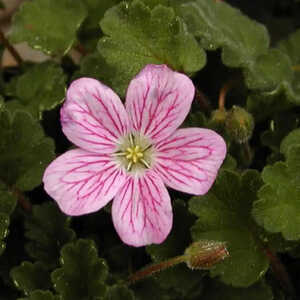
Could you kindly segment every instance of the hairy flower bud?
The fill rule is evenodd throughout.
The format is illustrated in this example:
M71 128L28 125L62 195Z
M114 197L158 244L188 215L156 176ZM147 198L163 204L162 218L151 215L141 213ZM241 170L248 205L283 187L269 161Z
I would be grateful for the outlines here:
M225 123L225 126L227 134L235 141L240 144L244 143L249 140L252 135L254 127L254 120L251 114L249 113L244 109L238 106L233 106L229 112L228 112Z
M229 254L227 250L224 242L214 241L203 240L194 243L189 246L185 251L186 263L189 268L194 269L207 269L229 256Z
M211 126L214 128L221 130L224 128L225 124L226 117L227 115L227 111L224 109L218 109L213 111L212 110L210 121L209 121Z

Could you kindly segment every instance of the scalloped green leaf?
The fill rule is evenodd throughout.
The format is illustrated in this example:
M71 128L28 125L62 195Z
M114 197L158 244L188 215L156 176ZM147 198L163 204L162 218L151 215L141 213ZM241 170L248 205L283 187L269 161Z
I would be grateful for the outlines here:
M32 215L27 217L25 220L25 235L30 241L26 244L25 248L28 254L33 258L41 261L51 268L53 268L57 266L59 262L60 252L62 246L67 243L73 241L75 237L75 233L70 227L70 218L63 214L55 204L51 202L47 202L40 205L34 205L32 211Z
M52 285L51 282L50 274L46 267L40 262L33 263L25 261L19 267L15 267L11 270L10 275L16 287L20 290L26 295L36 290L40 289L42 290L51 288Z
M117 284L108 288L106 296L105 295L104 300L134 300L135 298L134 294L128 287L124 285Z
M1 212L0 213L0 255L4 252L5 248L5 243L3 241L6 237L8 235L9 217L8 215Z
M205 52L199 46L195 39L188 31L185 24L182 19L176 16L172 8L159 5L151 9L138 0L135 0L129 3L123 3L108 10L100 23L102 30L106 36L99 41L98 48L100 53L111 67L116 69L116 78L113 78L112 87L123 96L131 79L146 65L151 63L158 64L166 64L173 69L190 74L200 70L205 65L206 59Z
M204 300L217 300L221 299L240 300L274 300L272 290L267 284L263 282L259 282L247 288L234 288L223 284L216 281L212 281L207 285L203 295L201 299Z
M99 39L103 34L99 26L99 21L103 18L104 14L107 10L113 6L118 4L121 0L81 0L85 5L87 9L88 14L81 27L79 31L79 38L82 44L86 48L92 50L96 48L97 43Z
M10 223L10 216L13 212L16 206L17 202L17 198L15 194L11 191L9 190L5 184L0 181L0 255L4 252L6 245L4 241L4 240L7 236L9 232L8 228Z
M289 57L292 67L293 71L293 75L290 81L286 82L283 87L284 90L289 101L298 105L300 104L300 29L299 29L293 33L285 40L279 42L277 47L284 53Z
M60 300L62 299L58 296L54 296L51 291L44 291L38 290L33 292L26 298L20 298L17 300Z
M73 45L76 40L76 32L88 14L85 7L81 1L65 0L55 1L55 3L51 0L36 0L34 1L27 1L23 3L16 14L14 15L12 27L10 34L10 39L13 43L26 42L33 48L37 50L40 50L49 55L65 55Z
M88 298L95 299L99 299L106 295L106 286L104 282L106 279L108 273L108 269L104 260L98 257L97 249L93 241L80 239L73 243L70 243L64 246L61 252L61 257L60 259L62 267L54 271L51 276L56 291L60 293L64 300L80 300Z
M286 54L281 51L277 49L270 48L267 53L259 56L249 67L245 68L244 72L245 82L248 88L252 90L267 91L265 92L276 91L282 85L288 84L292 80L293 76L292 64L289 58Z
M222 60L224 64L230 67L248 67L253 64L257 57L267 52L269 45L269 36L266 28L261 24L249 18L238 9L231 6L224 1L198 0L181 5L179 9L190 30L199 41L201 46L208 50L215 50L222 47Z
M17 110L27 110L35 117L42 118L42 111L53 109L62 102L65 96L66 82L66 76L60 66L53 62L48 61L44 63L34 65L27 69L24 74L17 78L14 86L15 88L13 92L10 96L17 100L7 102L7 107L10 111Z
M189 203L190 211L198 217L196 222L192 229L192 236L195 241L204 239L211 240L222 241L226 243L230 256L210 269L210 274L212 277L219 276L224 283L237 287L248 287L260 279L267 270L269 265L268 260L257 241L255 229L255 225L251 217L251 210L253 201L256 200L256 194L262 183L258 172L253 170L245 171L242 175L228 170L222 170L219 175L214 186L206 195L192 198Z
M31 190L41 183L42 175L46 167L55 157L54 150L54 144L52 139L45 137L43 130L40 124L35 120L28 113L19 111L13 114L6 111L0 113L0 167L1 171L0 179L8 185L11 186L13 185L17 188L24 191Z
M288 155L289 148L296 145L300 145L300 128L293 130L282 140L280 147L280 152L286 156Z
M274 233L281 233L286 240L300 240L300 217L299 213L300 207L300 186L299 182L300 174L300 142L296 145L288 147L286 154L286 162L278 162L271 166L266 166L262 173L262 178L265 183L258 192L259 199L254 202L252 213L257 223L263 227L269 232Z
M263 71L265 75L261 74L258 72L254 72L254 77L256 75L263 80L263 76L268 81L273 81L273 75L277 84L276 88L268 92L250 95L247 101L248 110L254 114L257 119L263 119L274 113L283 111L296 105L300 105L300 36L300 30L297 30L286 39L279 42L276 48L278 58L276 62L276 57L273 58L274 63L272 67L272 59L266 59L266 62L263 61L264 57L260 57L261 65L268 64L267 68ZM278 50L282 53L278 57ZM268 68L269 65L272 69ZM275 50L270 50L274 52Z
M117 74L117 69L108 64L98 51L85 56L80 62L80 71L76 72L73 79L81 77L91 77L99 80L108 86L121 86L123 83L119 81Z

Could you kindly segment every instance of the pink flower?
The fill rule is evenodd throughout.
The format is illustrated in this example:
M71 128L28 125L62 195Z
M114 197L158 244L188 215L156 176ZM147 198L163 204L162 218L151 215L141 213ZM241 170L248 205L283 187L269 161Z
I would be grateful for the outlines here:
M125 108L119 98L112 90L95 79L83 78L74 81L68 89L65 102L61 110L61 120L63 132L69 140L79 147L60 156L49 165L44 174L43 181L46 192L55 199L62 211L69 215L80 215L98 211L114 198L112 206L112 216L114 225L122 241L130 245L137 246L163 242L170 232L172 225L172 208L169 194L165 186L187 193L198 195L205 194L211 187L226 154L226 145L221 136L209 129L195 128L177 129L189 112L194 95L194 87L192 82L187 76L173 71L164 65L147 65L130 83L127 92Z

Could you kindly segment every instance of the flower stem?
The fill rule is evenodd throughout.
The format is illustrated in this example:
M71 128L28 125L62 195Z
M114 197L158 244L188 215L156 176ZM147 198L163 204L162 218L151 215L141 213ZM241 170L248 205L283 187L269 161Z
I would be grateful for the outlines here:
M232 79L228 81L222 86L222 87L220 91L219 96L218 105L220 110L225 110L225 102L226 96L229 90L231 90L234 85L236 82L236 80Z
M0 30L0 41L7 49L14 58L18 64L19 65L21 65L23 62L23 60L15 48L13 47L5 36L2 30Z
M183 255L182 256L178 256L162 262L155 264L153 264L131 275L128 280L128 284L132 284L137 281L145 278L146 277L150 276L153 274L166 269L170 267L174 266L180 263L185 262L187 256Z
M211 105L207 97L202 91L197 88L195 94L195 99L198 100L198 101L201 106L201 108L202 108L207 111L211 111Z
M285 289L290 295L295 296L295 291L294 287L286 270L285 267L280 260L276 254L272 252L273 251L269 248L264 248L264 250L270 262L272 271L273 271L274 275L279 282L283 289Z
M75 47L75 48L82 56L86 56L88 53L88 52L82 44L78 43Z
M31 202L27 199L21 191L15 188L12 191L17 197L19 205L22 207L25 212L30 213L32 212L32 206Z

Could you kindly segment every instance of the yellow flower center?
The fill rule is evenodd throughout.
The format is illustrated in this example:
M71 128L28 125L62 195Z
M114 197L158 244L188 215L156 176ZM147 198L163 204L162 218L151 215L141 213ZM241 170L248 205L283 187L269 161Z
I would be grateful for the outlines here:
M118 157L120 162L124 165L127 171L137 170L141 168L150 168L151 160L151 153L153 152L151 144L147 142L139 136L134 136L133 134L129 134L125 139L123 144L118 151L112 154L113 156Z
M126 150L126 158L127 158L129 163L136 163L140 161L144 156L143 152L140 146L138 145L136 145L132 147L128 147Z

